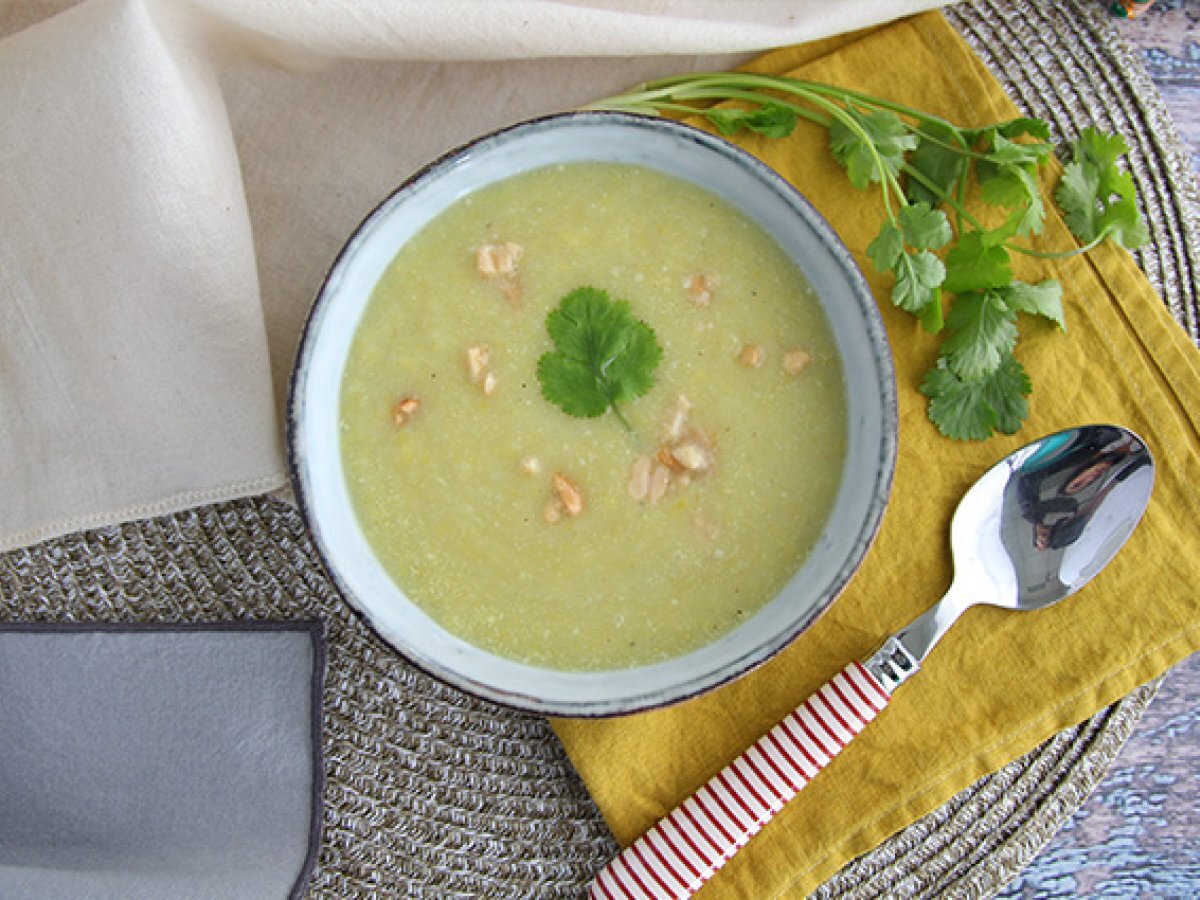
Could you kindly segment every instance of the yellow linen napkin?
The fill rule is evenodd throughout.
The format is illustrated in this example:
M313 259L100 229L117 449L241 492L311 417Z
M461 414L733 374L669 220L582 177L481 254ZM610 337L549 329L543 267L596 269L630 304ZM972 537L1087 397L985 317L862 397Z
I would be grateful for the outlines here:
M950 582L949 521L962 492L999 457L1038 435L1095 420L1127 425L1146 438L1158 465L1155 495L1144 520L1122 552L1078 597L1036 614L977 609L965 616L883 714L700 893L707 898L802 896L854 858L1065 727L1086 718L1200 647L1200 535L1190 524L1200 519L1200 356L1125 250L1105 247L1062 264L1018 260L1017 277L1030 282L1053 276L1062 281L1069 330L1064 336L1045 323L1024 323L1018 354L1034 381L1030 416L1019 435L963 445L941 437L929 422L916 385L936 357L936 342L888 301L889 280L875 273L864 252L883 215L875 196L856 192L830 157L822 131L803 125L786 141L746 138L742 145L784 174L826 216L856 256L880 302L897 365L901 438L894 492L876 543L845 593L812 629L773 661L727 688L672 708L617 720L558 720L555 729L619 841L630 843L851 660L864 657L938 598ZM767 54L753 68L854 87L940 114L965 125L1014 118L1018 110L941 14L928 14L853 37ZM1061 249L1073 244L1062 220L1051 214L1044 245Z

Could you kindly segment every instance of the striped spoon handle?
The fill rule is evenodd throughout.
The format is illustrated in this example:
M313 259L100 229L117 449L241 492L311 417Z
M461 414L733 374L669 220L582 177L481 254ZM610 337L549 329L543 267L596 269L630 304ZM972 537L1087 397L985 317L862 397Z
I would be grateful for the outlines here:
M795 794L818 774L889 702L891 683L874 675L862 664L854 661L722 771L610 862L589 886L592 900L680 900L691 896L766 824Z

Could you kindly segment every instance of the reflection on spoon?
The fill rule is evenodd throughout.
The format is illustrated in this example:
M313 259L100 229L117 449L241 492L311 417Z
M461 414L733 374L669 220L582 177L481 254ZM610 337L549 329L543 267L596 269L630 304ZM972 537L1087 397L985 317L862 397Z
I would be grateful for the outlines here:
M1016 572L1021 573L1020 591L1024 605L1031 608L1049 603L1075 592L1110 560L1138 519L1153 480L1150 457L1141 441L1125 430L1109 426L1094 426L1053 435L1033 446L1033 452L1009 459L1012 475L1005 488L1003 502L1005 510L1018 508L1021 516L1005 515L1001 540Z

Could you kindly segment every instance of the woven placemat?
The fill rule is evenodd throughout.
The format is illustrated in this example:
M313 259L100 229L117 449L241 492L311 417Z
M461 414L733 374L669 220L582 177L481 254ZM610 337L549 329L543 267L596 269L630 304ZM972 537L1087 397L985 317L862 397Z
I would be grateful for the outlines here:
M278 619L322 618L327 624L328 665L323 706L327 771L323 844L311 891L313 897L580 897L589 878L618 849L544 720L476 701L427 677L399 660L341 601L317 562L298 515L286 502L265 496L68 536L0 556L0 620L193 622L241 618ZM1196 269L1200 263L1195 182L1170 120L1136 57L1116 39L1101 2L1036 3L986 0L951 9L949 16L1019 103L1062 136L1093 122L1120 132L1133 144L1131 163L1153 239L1137 259L1194 339L1199 337ZM1150 684L976 785L846 868L818 890L818 896L988 896L1016 875L1096 785L1133 729L1156 689Z

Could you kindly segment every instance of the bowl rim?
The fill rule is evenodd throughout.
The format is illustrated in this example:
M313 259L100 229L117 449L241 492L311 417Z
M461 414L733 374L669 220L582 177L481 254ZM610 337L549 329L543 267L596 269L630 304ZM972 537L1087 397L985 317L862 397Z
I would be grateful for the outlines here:
M580 718L605 718L672 706L737 680L772 659L802 635L833 605L866 557L877 536L892 493L899 442L899 415L894 361L878 304L857 262L827 220L800 191L762 160L725 138L683 122L648 115L606 110L580 110L536 116L496 129L457 145L414 171L371 208L348 235L322 277L301 329L289 375L285 420L285 451L289 477L299 512L319 562L346 605L383 643L422 673L480 699L525 712ZM555 701L496 686L441 664L388 633L374 618L371 609L352 590L331 559L306 484L301 422L306 363L319 336L319 324L336 295L330 283L373 223L389 209L398 198L473 153L528 129L589 122L614 122L625 127L667 130L745 167L799 209L824 247L838 259L862 311L865 334L881 373L880 463L873 498L850 551L811 609L746 652L700 677L684 677L669 688L656 688L614 701Z

